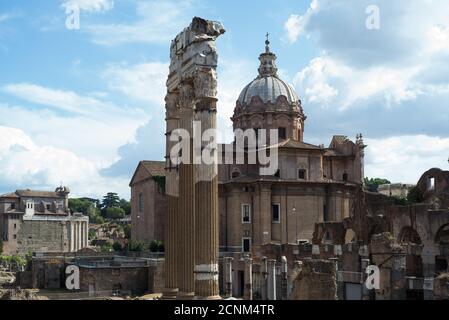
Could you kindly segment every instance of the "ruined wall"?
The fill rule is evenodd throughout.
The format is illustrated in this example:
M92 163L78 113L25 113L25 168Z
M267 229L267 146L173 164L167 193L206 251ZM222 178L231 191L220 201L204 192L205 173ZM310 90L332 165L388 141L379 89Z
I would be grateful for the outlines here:
M293 289L289 299L294 300L337 300L337 280L335 264L332 262L324 260L311 260L304 260L301 268L293 284Z
M57 252L64 252L68 250L68 242L69 244L67 226L66 222L54 221L23 221L17 236L17 251L21 254L25 254L30 251L35 252L46 252L50 251Z
M161 260L152 261L150 266L148 270L149 273L148 278L148 292L151 293L158 293L162 292L165 284L165 263L163 259L159 259Z
M116 290L129 291L133 294L140 294L145 293L148 289L148 275L149 277L148 267L136 267L128 268L124 267L104 268L87 268L80 266L80 290L86 292L90 292L94 291L98 294L104 295Z

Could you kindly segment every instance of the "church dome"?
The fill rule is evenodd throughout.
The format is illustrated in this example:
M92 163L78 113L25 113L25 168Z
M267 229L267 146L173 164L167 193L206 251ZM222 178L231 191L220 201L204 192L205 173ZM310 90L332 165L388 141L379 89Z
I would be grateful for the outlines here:
M255 79L246 86L239 95L238 102L243 105L244 104L249 105L253 97L259 96L261 100L265 103L270 102L275 103L277 98L284 95L289 103L294 103L299 101L299 98L294 89L288 84L276 76L271 76L260 77L260 76Z
M288 84L279 78L277 72L278 70L275 63L276 55L270 52L268 39L267 38L265 50L265 53L262 53L259 58L260 62L259 75L242 90L237 101L241 105L249 105L253 97L257 96L265 103L270 102L274 104L279 96L284 96L289 104L296 103L299 101L299 97L293 88Z

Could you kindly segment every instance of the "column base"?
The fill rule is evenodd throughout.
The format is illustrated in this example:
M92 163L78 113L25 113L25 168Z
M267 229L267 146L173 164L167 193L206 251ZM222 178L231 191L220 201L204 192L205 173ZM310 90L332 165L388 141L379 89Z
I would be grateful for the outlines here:
M219 295L214 295L216 296L201 297L197 296L196 299L197 300L223 300L223 298Z
M177 300L194 300L195 298L195 293L193 292L179 292L177 296Z
M165 288L163 291L162 300L175 300L178 294L178 289L176 288Z

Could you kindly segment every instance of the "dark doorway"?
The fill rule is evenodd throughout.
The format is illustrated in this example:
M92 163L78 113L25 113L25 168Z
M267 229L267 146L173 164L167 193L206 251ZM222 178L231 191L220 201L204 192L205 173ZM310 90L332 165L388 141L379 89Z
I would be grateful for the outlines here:
M245 287L244 278L244 272L242 271L238 271L239 286L238 289L239 296L243 297L244 295L244 285Z

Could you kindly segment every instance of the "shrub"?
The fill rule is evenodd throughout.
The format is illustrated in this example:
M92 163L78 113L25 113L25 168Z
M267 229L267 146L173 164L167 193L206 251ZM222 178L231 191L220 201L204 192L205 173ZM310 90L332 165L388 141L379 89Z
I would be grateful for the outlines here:
M117 241L113 243L112 247L114 251L121 251L122 249L122 245L118 242Z
M164 252L164 246L162 241L158 240L152 240L150 244L150 251L153 252Z
M112 252L113 250L113 246L109 243L107 243L103 245L100 248L101 252Z
M147 245L143 242L140 241L130 240L127 245L128 252L129 251L134 251L139 252L143 251L147 249Z

